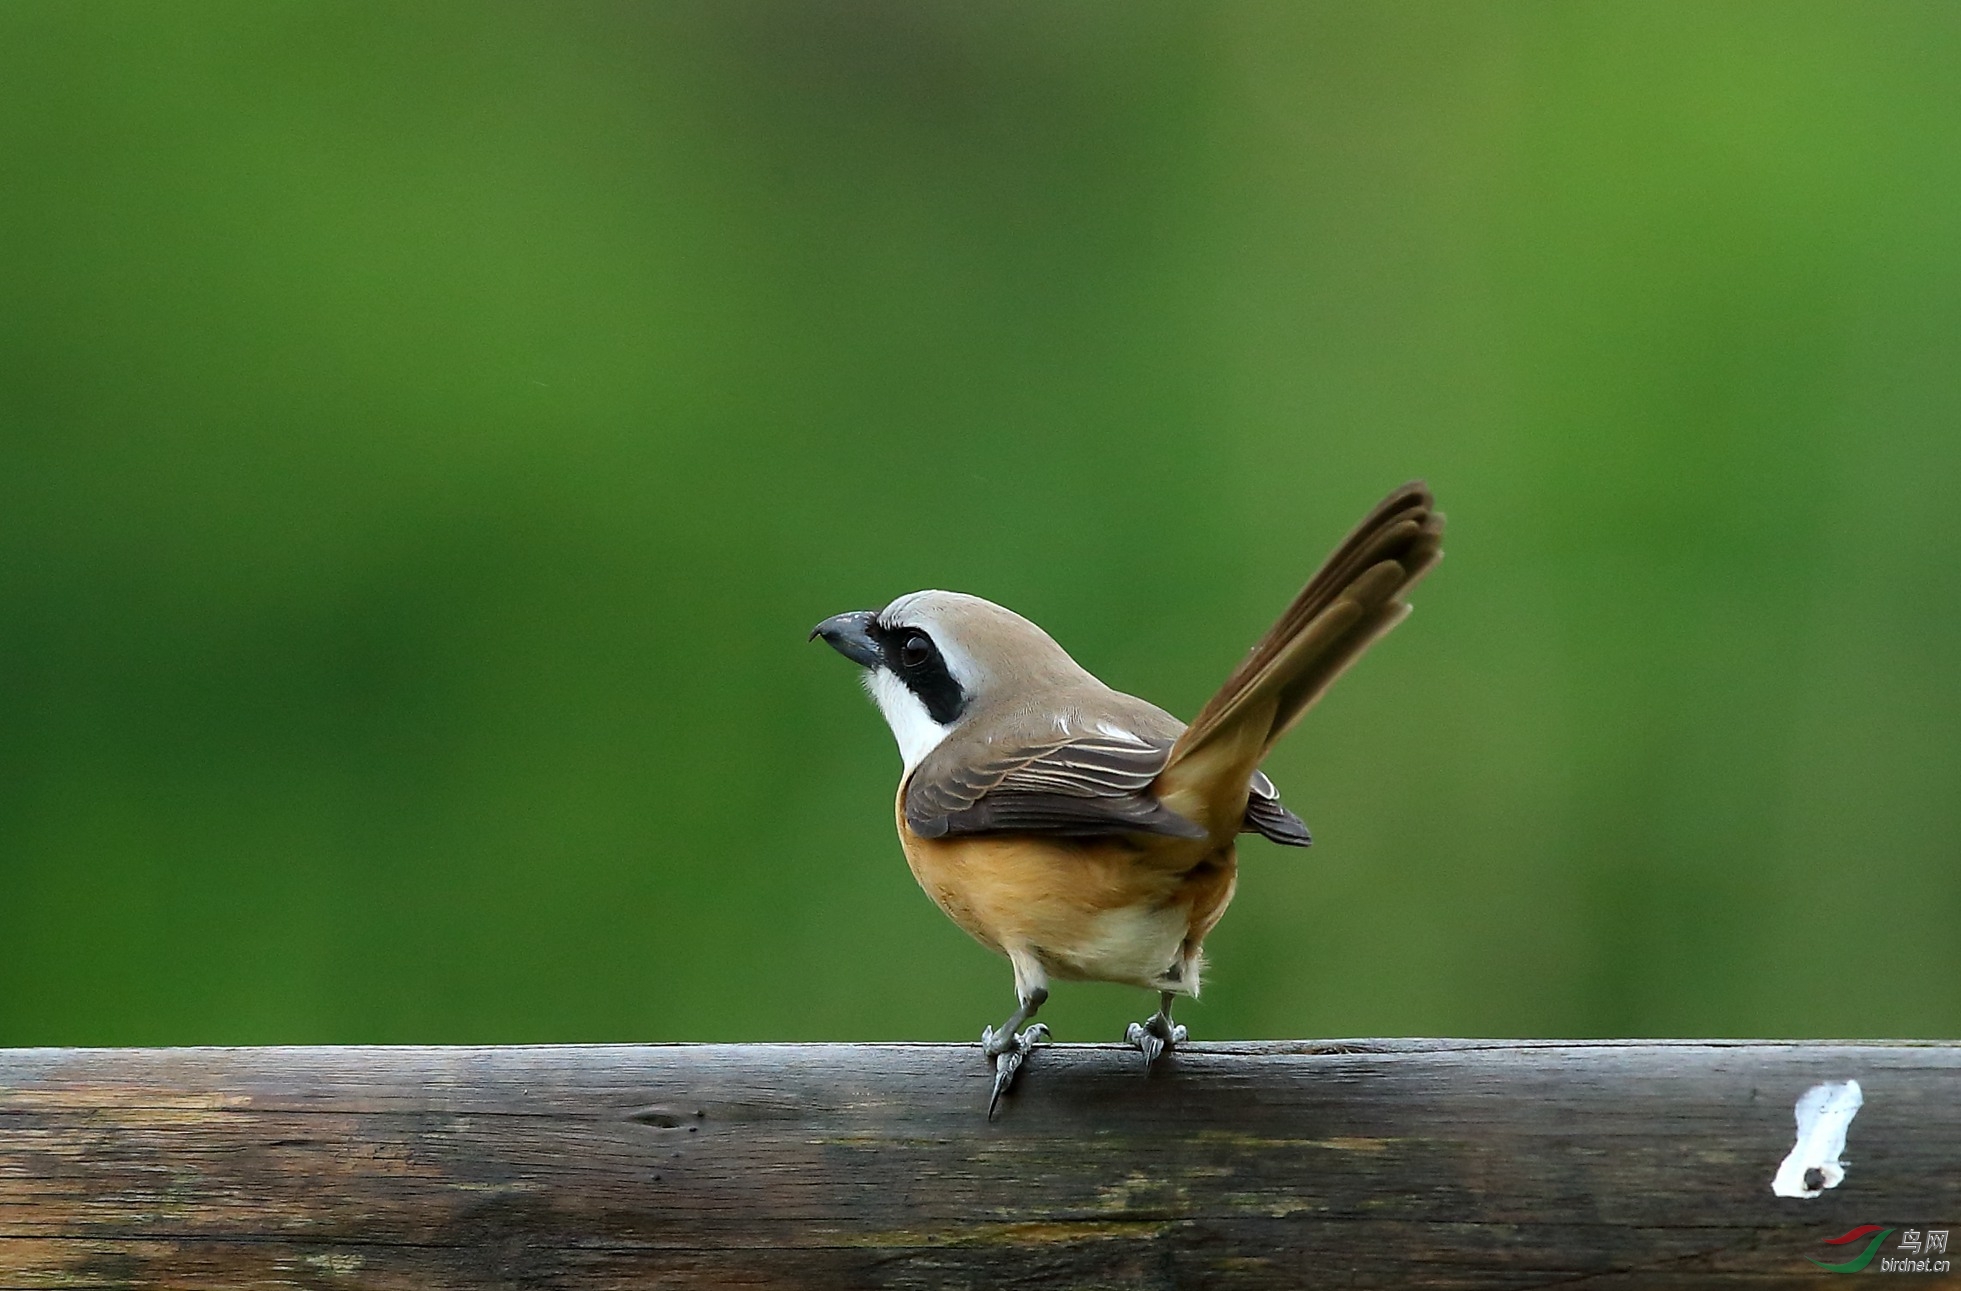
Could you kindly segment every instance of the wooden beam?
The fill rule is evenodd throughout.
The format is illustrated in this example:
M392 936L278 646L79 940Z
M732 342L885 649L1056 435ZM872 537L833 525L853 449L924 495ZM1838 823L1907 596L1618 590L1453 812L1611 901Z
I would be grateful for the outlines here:
M1961 1230L1961 1045L1856 1043L1362 1041L1192 1045L1146 1077L1134 1053L1110 1045L1041 1048L993 1123L983 1118L989 1074L974 1045L611 1046L0 1051L0 1287L458 1287L1303 1287L1784 1286L1860 1249L1822 1243L1861 1224ZM1857 1079L1865 1101L1850 1127L1844 1182L1811 1200L1772 1195L1772 1176L1794 1143L1793 1106L1813 1085Z

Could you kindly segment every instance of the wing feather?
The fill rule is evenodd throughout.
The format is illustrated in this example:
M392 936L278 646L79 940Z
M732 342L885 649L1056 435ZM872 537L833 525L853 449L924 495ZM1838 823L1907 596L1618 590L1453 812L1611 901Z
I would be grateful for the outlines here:
M1050 738L1012 749L989 745L979 756L927 757L907 784L905 814L908 828L923 838L1002 832L1030 832L1077 836L1144 833L1196 839L1206 836L1203 828L1160 803L1148 788L1163 770L1182 725L1166 717L1167 731L1149 736L1114 735L1105 730L1082 731L1066 719ZM1256 771L1250 790L1245 829L1289 845L1307 845L1306 827L1281 804L1270 780Z
M988 748L982 756L941 768L933 756L920 765L907 788L906 824L921 837L1007 831L1097 834L1140 832L1203 838L1204 830L1167 809L1145 790L1165 765L1175 735L1157 739L1116 737L1064 731L1051 740L1018 748Z

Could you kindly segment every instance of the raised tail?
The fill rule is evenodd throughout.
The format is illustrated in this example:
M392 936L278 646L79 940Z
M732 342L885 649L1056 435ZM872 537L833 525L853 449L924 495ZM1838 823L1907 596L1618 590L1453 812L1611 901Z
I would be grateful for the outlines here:
M1416 480L1394 491L1371 511L1332 554L1179 738L1152 789L1159 801L1222 837L1237 831L1244 816L1250 776L1270 748L1362 653L1410 612L1405 593L1440 560L1443 520L1426 485Z

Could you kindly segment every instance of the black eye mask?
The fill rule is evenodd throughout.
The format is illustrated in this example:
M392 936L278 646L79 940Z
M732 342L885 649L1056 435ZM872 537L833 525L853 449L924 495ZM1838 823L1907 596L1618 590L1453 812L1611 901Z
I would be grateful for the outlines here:
M965 708L967 697L951 674L938 647L924 631L915 627L900 626L878 630L884 666L902 681L921 702L934 722L944 726L953 723Z

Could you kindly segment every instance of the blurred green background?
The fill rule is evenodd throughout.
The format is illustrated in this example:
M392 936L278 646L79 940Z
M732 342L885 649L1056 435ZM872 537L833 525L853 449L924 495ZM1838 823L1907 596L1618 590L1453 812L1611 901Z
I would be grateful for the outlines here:
M1961 1022L1961 14L1955 4L683 4L11 3L0 29L0 1044L972 1037L1011 1006L1010 975L917 892L891 833L897 752L845 663L803 636L816 619L928 585L976 591L1034 617L1102 677L1189 717L1339 535L1390 485L1425 475L1451 517L1449 554L1408 624L1352 672L1268 765L1320 841L1306 854L1246 842L1239 900L1213 939L1207 998L1181 1012L1199 1038L1381 1034L1954 1036ZM1121 987L1064 986L1046 1013L1061 1040L1113 1040L1151 1001Z

